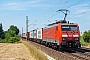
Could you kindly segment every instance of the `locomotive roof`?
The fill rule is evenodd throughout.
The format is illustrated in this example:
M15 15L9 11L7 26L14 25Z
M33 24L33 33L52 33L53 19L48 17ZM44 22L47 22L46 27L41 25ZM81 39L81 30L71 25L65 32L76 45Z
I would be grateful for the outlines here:
M71 23L67 24L69 23L64 23L60 25L77 25L77 23Z
M58 24L63 25L79 25L75 23L68 23L70 24L66 23L59 23L51 26L57 26Z
M60 21L50 24L47 25L49 26L53 26L58 24L65 25L79 25L76 23L69 23L68 21L68 23L65 21Z

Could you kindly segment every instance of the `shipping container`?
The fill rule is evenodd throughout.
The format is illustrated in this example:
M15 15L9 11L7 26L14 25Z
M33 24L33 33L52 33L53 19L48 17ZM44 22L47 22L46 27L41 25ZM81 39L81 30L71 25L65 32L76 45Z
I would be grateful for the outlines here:
M37 29L37 39L42 39L42 34L43 28L39 28L41 29Z
M27 32L26 36L28 37L26 38L30 38L30 32Z
M33 38L37 39L37 30L33 30Z
M34 36L33 31L30 31L30 38L33 38Z
M24 33L23 32L22 37L26 37L26 34Z

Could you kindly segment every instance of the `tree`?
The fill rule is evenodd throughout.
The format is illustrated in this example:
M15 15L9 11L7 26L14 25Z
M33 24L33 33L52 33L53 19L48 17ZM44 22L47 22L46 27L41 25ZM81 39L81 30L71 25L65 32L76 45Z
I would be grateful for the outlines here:
M0 25L0 42L5 43L5 42L8 43L13 43L21 41L20 40L19 35L18 37L19 29L18 30L17 26L11 25L9 29L7 31L3 31L2 22Z
M85 31L83 35L83 38L85 42L89 43L90 41L90 30L86 31Z
M13 25L12 24L8 30L9 31L13 31L13 34L14 32L17 36L19 32L19 29L15 26Z
M5 35L3 30L2 23L0 23L0 38L3 39L5 38Z
M5 35L7 42L12 43L14 43L20 41L20 39L18 35L19 31L19 30L16 26L12 25L11 25L9 29L7 30L9 31L5 31Z

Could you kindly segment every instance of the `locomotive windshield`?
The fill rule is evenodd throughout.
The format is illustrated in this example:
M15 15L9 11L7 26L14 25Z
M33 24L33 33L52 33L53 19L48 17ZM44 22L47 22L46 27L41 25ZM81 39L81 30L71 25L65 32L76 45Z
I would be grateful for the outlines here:
M62 25L62 31L74 31L78 30L77 26L75 25Z

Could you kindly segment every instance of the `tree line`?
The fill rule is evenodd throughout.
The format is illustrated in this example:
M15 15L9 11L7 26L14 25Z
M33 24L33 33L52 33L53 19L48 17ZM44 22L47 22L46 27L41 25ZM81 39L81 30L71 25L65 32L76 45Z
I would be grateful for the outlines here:
M13 43L21 41L20 40L19 35L18 37L19 29L16 27L18 26L11 25L7 31L4 31L3 28L2 23L0 23L0 42L3 43Z
M83 35L84 42L90 43L90 30L86 31L85 31Z

